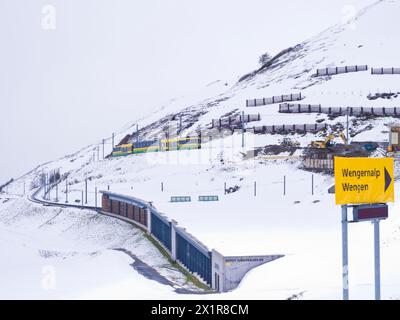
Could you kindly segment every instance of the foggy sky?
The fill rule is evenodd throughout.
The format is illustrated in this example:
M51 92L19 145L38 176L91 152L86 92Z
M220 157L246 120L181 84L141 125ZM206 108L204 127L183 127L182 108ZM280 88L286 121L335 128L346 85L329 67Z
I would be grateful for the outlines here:
M126 123L136 119L159 107L162 102L216 80L237 77L256 68L258 56L267 51L274 54L285 48L303 41L342 19L344 5L354 4L357 9L366 4L363 0L335 0L331 1L309 0L248 0L244 1L226 0L60 0L0 0L0 184L11 177L16 178L41 163L49 161L101 140ZM44 30L42 9L45 5L52 5L56 10L56 30Z

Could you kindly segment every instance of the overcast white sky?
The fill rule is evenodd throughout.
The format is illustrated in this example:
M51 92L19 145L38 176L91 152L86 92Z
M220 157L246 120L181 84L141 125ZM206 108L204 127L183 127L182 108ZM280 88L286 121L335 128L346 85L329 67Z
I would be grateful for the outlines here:
M146 0L0 0L0 183L12 177L17 177L39 164L62 156L109 135L112 131L160 106L162 102L218 79L230 79L241 75L257 67L258 56L267 51L273 54L302 41L343 19L343 6L354 5L358 10L365 4L365 0ZM42 28L42 7L51 4L56 10L56 29L49 31Z

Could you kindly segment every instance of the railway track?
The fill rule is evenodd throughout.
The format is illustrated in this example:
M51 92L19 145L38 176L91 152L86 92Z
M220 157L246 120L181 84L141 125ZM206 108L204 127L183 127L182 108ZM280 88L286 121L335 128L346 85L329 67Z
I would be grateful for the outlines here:
M28 200L34 203L40 204L44 206L49 206L63 208L68 208L83 209L92 210L98 212L100 208L92 206L87 206L72 204L56 202L42 200L37 198L37 196L40 192L42 189L42 187L40 187L30 196L28 196Z
M128 255L135 260L132 266L135 270L148 279L158 282L162 284L167 285L173 288L176 293L180 294L184 294L201 295L210 294L211 292L200 290L197 291L178 286L162 275L155 269L144 262L135 255L123 248L114 249L114 250L122 252ZM32 195L28 196L28 200L34 203L49 207L66 208L84 209L89 210L95 211L100 214L123 220L117 217L106 214L101 212L100 208L91 206L86 206L71 204L54 202L50 202L43 200L37 198L38 194L42 191L42 186L35 191ZM128 222L124 220L123 221Z

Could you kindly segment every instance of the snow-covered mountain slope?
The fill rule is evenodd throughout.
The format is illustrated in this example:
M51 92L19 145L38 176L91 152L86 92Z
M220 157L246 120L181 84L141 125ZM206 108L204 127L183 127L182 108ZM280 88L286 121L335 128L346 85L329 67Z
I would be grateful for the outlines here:
M59 200L65 201L65 184L68 183L70 202L80 201L87 178L89 191L88 206L95 203L95 189L106 189L152 201L155 206L207 245L227 255L252 254L284 254L285 258L258 268L248 275L236 291L222 295L223 298L285 299L295 294L303 293L302 298L341 298L340 210L327 190L334 182L330 175L314 174L314 194L312 194L312 174L301 170L300 150L295 154L282 153L274 157L245 158L243 155L254 147L279 144L284 135L256 135L245 133L246 147L242 148L240 134L224 137L218 137L198 150L149 154L102 160L103 144L98 142L64 158L40 166L7 187L5 198L13 198L5 203L0 202L0 227L5 229L22 210L26 216L38 209L24 200L24 189L29 194L39 175L57 169L69 177L59 185ZM334 125L345 121L345 116L335 118L316 114L279 114L277 105L246 109L246 99L301 92L305 98L302 103L319 104L330 107L397 106L397 100L368 100L368 94L379 92L400 92L397 82L398 75L376 76L366 72L351 73L329 77L315 77L316 68L367 64L371 67L398 67L397 58L400 51L396 39L400 1L377 1L360 12L355 20L346 25L337 25L292 48L274 60L270 66L250 73L234 83L216 82L189 98L174 99L150 116L139 121L141 139L157 136L165 126L178 126L177 114L182 116L186 134L205 127L213 120L233 112L260 113L262 119L254 125L314 123L318 120ZM350 281L352 298L373 298L372 228L367 224L350 226L351 250ZM400 206L396 204L390 206L390 219L382 223L382 278L384 298L400 298L400 280L396 255L399 245ZM373 119L351 117L355 141L387 141L388 124L400 123L399 119L388 117ZM50 235L37 228L47 220L35 214L23 224L12 224L13 232L20 230L23 236L40 236L42 242ZM101 241L92 250L81 250L85 253L112 247L119 235L108 242L107 234L114 226L111 219L102 222ZM70 215L84 224L79 233L94 232L89 213L66 209L63 217ZM118 297L135 298L135 289L117 290L119 280L111 279L114 290L103 290L99 297L113 297L119 292ZM116 142L135 131L134 120L115 135ZM310 133L303 135L292 135L304 148L317 137ZM187 204L173 204L169 202L171 196L190 195L194 201ZM200 203L196 201L198 195L218 195L220 201L213 203ZM35 242L34 247L54 251L71 252L59 244L55 248ZM151 250L146 243L139 241L127 249L138 255L134 250ZM228 187L239 187L238 191L231 194L224 194L224 183ZM53 209L40 208L43 216L54 217ZM126 261L116 262L124 276L127 269ZM105 144L105 154L111 153L111 138ZM146 263L159 266L151 253ZM153 286L141 298L153 298ZM125 223L116 222L117 230L129 228ZM71 236L58 233L65 241L73 243ZM52 201L57 196L54 188L50 194ZM164 274L170 280L180 276ZM56 218L52 227L59 229L58 222ZM87 245L80 239L78 247ZM286 195L282 182L286 181ZM74 294L82 294L79 287ZM122 238L131 236L131 230ZM128 283L137 281L131 278Z
M278 105L255 108L245 108L245 100L301 92L306 98L300 103L319 104L329 107L389 107L398 106L399 98L390 100L386 99L370 100L367 95L383 92L400 92L396 79L398 75L371 76L370 71L338 75L330 77L315 77L316 69L336 66L367 65L371 67L397 67L399 47L397 36L398 23L396 18L400 10L400 3L396 1L382 0L373 3L358 13L356 17L345 24L339 24L298 45L283 51L282 55L275 59L271 65L244 76L233 85L226 83L228 87L223 91L224 86L214 86L216 95L205 95L195 103L188 101L177 99L164 106L162 110L141 121L141 128L152 124L147 132L141 132L143 137L154 135L154 128L167 125L178 126L178 119L172 119L177 114L182 114L184 126L190 128L185 132L192 132L199 128L205 128L212 121L232 112L261 113L262 120L254 125L313 123L317 118L328 121L326 116L306 115L296 116L278 113Z

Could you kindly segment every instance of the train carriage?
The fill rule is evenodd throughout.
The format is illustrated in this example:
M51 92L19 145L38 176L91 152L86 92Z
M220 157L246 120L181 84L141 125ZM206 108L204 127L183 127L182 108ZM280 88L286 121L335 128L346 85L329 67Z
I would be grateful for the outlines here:
M178 144L178 150L190 150L201 149L201 137L199 136L195 136L197 137L192 137L180 138Z
M112 154L113 157L126 156L132 154L141 154L151 152L160 152L184 150L192 150L201 149L201 136L188 136L190 137L156 140L140 141L129 144L124 144L114 147Z
M135 142L133 145L133 152L134 154L138 154L150 152L159 152L160 150L160 145L158 141L156 140L150 140L148 141L143 141Z
M119 145L115 147L114 148L112 154L113 157L125 156L129 155L133 153L133 145L131 144L121 144L123 145Z

